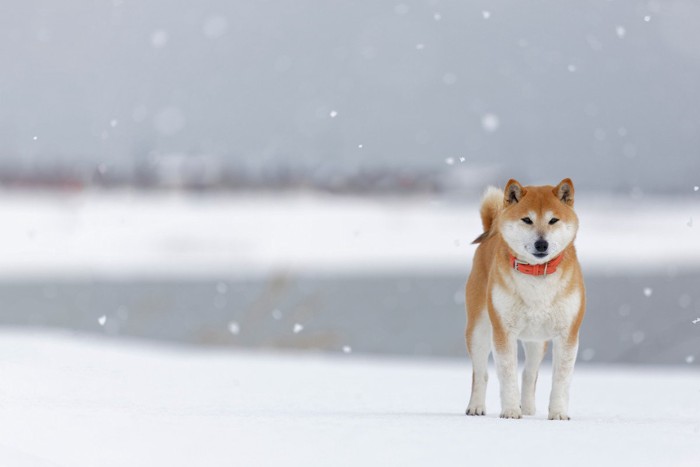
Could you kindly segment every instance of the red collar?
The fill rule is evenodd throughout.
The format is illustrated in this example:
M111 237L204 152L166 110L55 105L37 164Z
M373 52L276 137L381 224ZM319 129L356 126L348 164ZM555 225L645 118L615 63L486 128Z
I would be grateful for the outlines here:
M543 264L533 265L520 261L514 256L510 254L510 264L513 269L524 274L538 276L551 274L556 272L558 266L561 262L563 258L563 254L560 255L549 261Z

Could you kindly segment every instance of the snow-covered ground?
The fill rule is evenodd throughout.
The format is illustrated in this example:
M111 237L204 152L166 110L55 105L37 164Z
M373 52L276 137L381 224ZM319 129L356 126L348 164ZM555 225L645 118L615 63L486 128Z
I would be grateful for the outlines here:
M302 195L188 195L164 193L87 192L72 194L7 192L0 197L3 227L0 231L0 276L114 276L251 275L268 275L272 270L341 273L452 270L464 271L470 263L474 247L469 243L481 232L477 199L450 202L437 198L375 199ZM664 271L669 268L698 270L700 259L700 192L687 199L654 199L636 200L579 196L576 206L582 223L577 244L586 271Z
M67 467L162 466L301 465L305 466L412 465L700 466L700 374L686 370L579 366L574 376L570 423L545 420L550 368L543 368L538 393L538 415L520 420L498 419L497 386L493 370L486 417L464 417L469 387L468 361L364 359L353 355L263 354L163 348L63 334L34 334L4 330L0 335L0 465L11 467L63 466Z

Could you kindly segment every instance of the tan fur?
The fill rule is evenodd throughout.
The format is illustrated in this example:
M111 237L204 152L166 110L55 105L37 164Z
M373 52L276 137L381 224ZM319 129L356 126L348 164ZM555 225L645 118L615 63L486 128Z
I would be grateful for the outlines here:
M523 186L514 180L510 180L503 191L489 190L484 197L480 211L484 232L473 242L479 244L474 255L472 269L466 285L467 326L466 331L467 348L472 355L470 345L479 324L488 319L492 330L492 343L494 351L506 351L513 333L494 306L492 294L495 286L509 294L518 294L513 281L522 280L522 273L513 270L510 263L510 255L518 256L508 245L501 234L500 227L505 222L519 221L534 212L541 222L531 226L540 233L552 228L544 218L548 211L561 221L578 227L578 220L573 210L574 198L573 184L570 179L565 179L556 186ZM563 258L554 276L542 280L555 281L556 288L553 304L558 303L571 296L580 295L580 308L561 335L570 346L578 343L578 334L585 311L585 288L573 241L562 250Z
M467 335L469 335L470 323L475 323L481 318L481 314L488 302L487 298L494 282L506 286L501 278L505 275L517 273L510 268L510 257L511 251L498 233L487 230L479 238L485 234L490 234L481 240L474 257L471 273L466 286L467 322ZM485 198L482 207L482 221L485 226L492 227L492 223L496 223L499 214L514 219L519 219L532 209L542 212L549 210L556 212L560 219L566 220L571 215L565 211L557 209L560 201L552 195L556 188L551 186L539 186L537 187L523 187L531 195L524 199L522 204L517 204L508 210L504 208L496 209L491 205L484 209L485 203L492 203L493 198ZM571 243L564 252L564 259L558 268L567 274L573 274L568 285L567 291L580 290L585 298L583 278L576 254L575 247ZM581 308L570 334L577 334L585 311L585 304L583 300ZM498 324L492 323L495 332L501 332ZM492 214L493 218L487 219L483 218L484 213Z

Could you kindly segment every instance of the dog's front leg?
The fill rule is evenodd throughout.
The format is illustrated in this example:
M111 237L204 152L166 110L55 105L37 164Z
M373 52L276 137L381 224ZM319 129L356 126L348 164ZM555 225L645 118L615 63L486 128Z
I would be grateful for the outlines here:
M578 338L576 335L576 339L569 339L565 337L558 337L553 340L553 369L552 388L550 396L549 411L549 420L569 420L568 410L569 398L569 390L578 348Z
M522 411L520 405L520 398L518 389L517 366L517 339L514 335L494 333L494 340L493 344L495 361L500 385L501 411L500 418L522 418Z

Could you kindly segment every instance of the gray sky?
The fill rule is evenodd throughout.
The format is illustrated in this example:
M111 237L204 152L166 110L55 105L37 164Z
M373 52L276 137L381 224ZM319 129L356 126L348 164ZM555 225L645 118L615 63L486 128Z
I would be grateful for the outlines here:
M496 166L531 183L573 177L581 187L610 189L681 190L700 183L700 9L696 2L560 1L311 1L257 0L178 2L170 0L26 0L5 4L0 19L0 166L24 168L106 164L112 170L126 170L144 159L171 154L209 155L252 168L272 168L282 165L345 170L376 166L449 169L444 159L464 157L466 167Z

